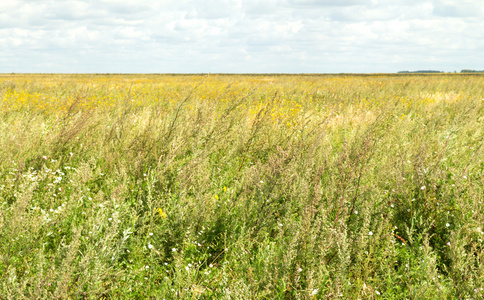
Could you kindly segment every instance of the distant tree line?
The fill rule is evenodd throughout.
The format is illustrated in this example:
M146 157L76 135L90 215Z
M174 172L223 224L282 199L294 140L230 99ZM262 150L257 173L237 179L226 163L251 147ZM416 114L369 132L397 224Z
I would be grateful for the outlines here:
M415 71L399 71L398 73L408 74L409 73L444 73L443 71L431 70L419 70ZM463 73L484 73L484 70L476 70L464 69L459 72Z
M461 73L484 73L484 70L474 70L465 69L461 70Z

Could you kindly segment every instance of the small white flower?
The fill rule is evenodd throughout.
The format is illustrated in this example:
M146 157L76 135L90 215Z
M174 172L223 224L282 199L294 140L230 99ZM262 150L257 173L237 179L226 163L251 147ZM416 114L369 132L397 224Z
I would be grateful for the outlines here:
M303 271L302 268L297 268L299 269L296 271L301 272Z
M189 267L187 265L185 268L186 271L189 271Z
M373 235L373 232L371 231L370 230L368 234L371 236Z
M311 294L312 295L316 295L319 291L319 289L314 289Z
M151 232L148 234L151 236L153 236L153 233Z
M449 227L451 225L448 223L446 223L446 227Z
M354 213L356 216L358 213L358 211L356 209Z
M151 249L153 248L153 245L149 243L148 244L148 248Z
M375 291L377 295L380 295L380 292L377 290Z
M192 266L192 264L189 263L188 266L190 269Z
M260 183L263 184L264 183L261 179Z
M213 264L210 264L209 267L212 268L213 268Z
M146 269L149 269L149 266L145 266Z
M422 186L421 189L421 190L425 190L426 188L426 186Z
M172 248L172 252L176 252L178 250L176 248Z

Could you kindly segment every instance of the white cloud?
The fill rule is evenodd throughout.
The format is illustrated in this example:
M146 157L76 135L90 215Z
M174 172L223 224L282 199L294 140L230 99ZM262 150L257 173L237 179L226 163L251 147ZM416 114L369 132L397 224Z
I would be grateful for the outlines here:
M480 55L484 50L484 11L480 0L421 0L344 0L340 1L318 0L210 0L204 1L182 0L162 0L157 2L144 0L58 0L16 1L0 1L0 72L392 72L404 69L434 69L451 71L466 68L484 69L484 59Z
M433 11L435 15L445 17L465 18L474 17L484 17L484 7L482 1L468 0L453 1L449 0L433 0L433 6L434 10Z

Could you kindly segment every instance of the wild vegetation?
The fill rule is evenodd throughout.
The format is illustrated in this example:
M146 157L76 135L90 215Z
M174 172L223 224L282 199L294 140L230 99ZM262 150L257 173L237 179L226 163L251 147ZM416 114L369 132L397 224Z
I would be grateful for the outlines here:
M484 76L458 74L349 76L135 75L5 75L0 75L0 299L164 299L478 299L484 297L484 214L482 208L484 197Z

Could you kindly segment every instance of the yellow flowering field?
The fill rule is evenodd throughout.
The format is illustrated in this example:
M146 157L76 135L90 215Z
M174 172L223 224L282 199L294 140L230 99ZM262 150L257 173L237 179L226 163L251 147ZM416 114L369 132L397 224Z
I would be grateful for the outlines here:
M213 299L409 299L460 298L476 299L484 297L483 227L484 173L484 76L472 74L404 74L332 75L114 74L0 74L0 299L42 298Z

